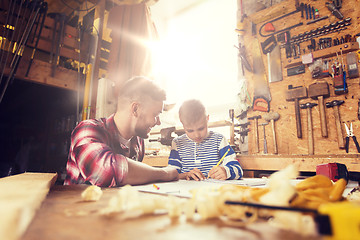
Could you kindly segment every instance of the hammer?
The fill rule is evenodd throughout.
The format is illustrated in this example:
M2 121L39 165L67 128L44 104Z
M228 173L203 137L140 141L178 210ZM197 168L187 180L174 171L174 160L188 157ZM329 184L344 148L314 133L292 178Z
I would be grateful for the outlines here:
M258 125L258 119L262 118L261 117L261 115L256 115L258 116L249 117L248 120L254 120L255 122L255 152L258 153L259 151L259 140Z
M296 118L297 136L298 138L302 138L302 134L301 123L299 105L299 99L307 98L307 91L306 87L302 86L294 87L292 85L288 85L288 90L286 93L286 100L289 101L295 101L295 112Z
M345 102L342 100L334 100L330 102L328 102L326 103L326 107L329 108L333 108L334 112L335 121L337 133L338 145L340 149L346 148L345 147L344 138L342 133L340 116L339 111L339 106L343 104Z
M317 83L310 84L308 88L309 97L319 100L318 101L320 113L320 117L321 129L322 137L328 137L328 136L325 111L324 104L324 98L329 97L330 95L329 87L327 82L315 82Z
M269 124L268 122L263 122L265 123L261 123L258 125L263 126L264 143L264 148L263 153L266 154L268 153L267 148L267 143L266 139L265 126Z
M313 137L312 122L311 108L319 104L308 102L308 103L302 104L300 106L301 109L307 109L307 113L308 121L307 119L308 127L308 147L309 155L313 155L314 153L314 141Z
M270 112L268 113L263 115L263 117L266 121L271 122L273 136L274 148L274 154L278 154L277 142L276 138L275 125L275 121L277 121L278 120L280 116L279 113L275 112Z

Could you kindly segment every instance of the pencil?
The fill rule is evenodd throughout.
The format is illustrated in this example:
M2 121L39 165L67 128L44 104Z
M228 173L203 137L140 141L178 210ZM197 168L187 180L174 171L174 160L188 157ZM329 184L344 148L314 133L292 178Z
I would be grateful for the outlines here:
M153 184L154 188L156 188L158 191L160 189L157 185Z
M218 167L226 156L230 150L229 148L218 162L216 165L216 167Z
M223 160L227 155L230 150L230 147L221 158L218 162L215 167L218 167L221 163ZM209 178L209 173L208 176L207 178Z

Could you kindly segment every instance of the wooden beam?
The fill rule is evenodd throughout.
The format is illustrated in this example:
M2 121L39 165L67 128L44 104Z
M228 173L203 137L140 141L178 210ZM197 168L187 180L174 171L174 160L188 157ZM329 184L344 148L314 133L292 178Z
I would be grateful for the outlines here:
M92 88L91 97L90 114L89 118L95 118L96 114L96 107L97 97L98 83L100 66L101 46L103 33L105 14L105 9L106 1L104 0L100 0L100 1L97 6L96 4L95 11L95 22L97 18L99 23L99 24L97 28L98 32L98 36L99 38L97 44L95 60L93 70L93 75Z
M360 171L360 162L359 160L360 154L345 154L343 155L318 155L314 156L304 155L238 155L237 157L243 169L248 170L263 170L276 171L282 169L291 164L293 164L297 167L299 171L305 171L316 172L316 166L320 164L324 164L334 162L341 163L346 165L349 171Z
M68 69L58 66L56 69L55 77L51 77L51 64L46 62L41 61L34 59L31 68L27 77L24 77L28 66L28 62L21 60L18 70L16 74L16 78L28 81L30 81L55 87L65 88L65 89L77 91L77 76L78 72L73 70ZM5 75L9 74L9 69L5 69Z
M219 121L211 122L208 124L208 128L223 127L228 126L232 126L232 122L225 120L221 120ZM175 132L180 131L184 131L184 128L179 126L178 126L176 127L175 128ZM154 130L156 131L152 131L151 130L150 135L154 135L159 134L161 133L159 129L158 131Z
M50 187L54 185L57 177L57 173L24 173L17 175L11 176L0 179L0 190L1 188L0 197L1 206L0 223L0 239L6 239L15 240L20 238L27 228L44 199L49 191Z

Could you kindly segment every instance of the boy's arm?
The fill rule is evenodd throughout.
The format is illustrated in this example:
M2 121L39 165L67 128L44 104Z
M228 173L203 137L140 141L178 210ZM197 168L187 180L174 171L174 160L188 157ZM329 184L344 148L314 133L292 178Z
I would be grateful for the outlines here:
M169 157L168 164L169 165L175 168L178 172L180 175L182 172L182 164L180 156L178 151L177 148L176 142L173 139L171 149Z
M243 171L240 165L240 164L236 158L236 154L235 152L228 143L227 139L224 136L220 144L219 152L220 158L225 154L228 149L230 149L230 150L224 159L221 165L222 166L224 167L227 175L227 179L240 179L243 175Z
M183 179L190 180L192 179L197 180L202 180L206 178L204 176L199 169L195 168L193 169L189 172L183 172L182 167L182 162L178 151L176 142L173 140L170 154L169 158L168 165L176 168L179 174L179 179Z

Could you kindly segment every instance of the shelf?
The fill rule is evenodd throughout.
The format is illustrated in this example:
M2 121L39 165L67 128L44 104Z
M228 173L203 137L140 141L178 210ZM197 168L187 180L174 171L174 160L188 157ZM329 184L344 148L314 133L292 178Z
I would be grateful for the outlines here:
M335 46L328 48L323 49L312 52L313 58L314 60L320 58L326 58L336 56L337 52L340 56L341 50L343 54L349 52L354 51L359 49L359 43L357 42L349 42L347 43L346 43ZM285 68L293 67L302 64L302 59L301 57L292 61L285 65Z
M341 163L346 165L349 171L360 171L360 154L346 154L340 155L341 154L337 155L277 155L238 155L237 157L241 165L244 170L263 170L276 171L282 169L291 164L293 164L297 167L299 171L307 171L316 172L316 165L323 164L333 162Z

